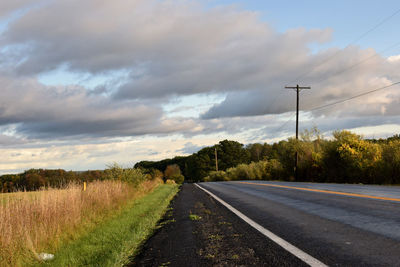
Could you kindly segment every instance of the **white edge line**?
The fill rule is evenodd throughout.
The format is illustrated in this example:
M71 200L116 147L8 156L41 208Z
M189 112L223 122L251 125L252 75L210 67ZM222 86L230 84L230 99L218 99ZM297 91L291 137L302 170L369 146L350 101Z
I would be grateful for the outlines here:
M289 252L309 265L315 267L313 266L317 267L328 266L310 255L291 244L286 241L265 228L254 221L215 195L209 191L205 189L196 183L194 184L204 191L215 199L235 214L251 226L276 243Z

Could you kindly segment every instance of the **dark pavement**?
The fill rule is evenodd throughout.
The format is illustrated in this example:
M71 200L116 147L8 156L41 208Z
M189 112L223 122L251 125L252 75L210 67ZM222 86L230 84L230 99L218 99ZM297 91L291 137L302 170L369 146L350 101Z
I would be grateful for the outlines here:
M400 266L400 201L383 200L293 189L265 186L258 184L245 184L237 182L214 182L212 183L200 183L201 186L213 193L256 222L315 258L330 266ZM391 198L400 198L400 187L392 187L351 185L271 182L257 181L256 183L268 183L274 185L290 186L352 193Z
M246 223L193 184L184 184L180 192L170 205L171 209L160 223L160 228L155 233L144 245L139 255L131 257L132 262L127 266L248 266L306 266L303 262L289 253L254 229Z

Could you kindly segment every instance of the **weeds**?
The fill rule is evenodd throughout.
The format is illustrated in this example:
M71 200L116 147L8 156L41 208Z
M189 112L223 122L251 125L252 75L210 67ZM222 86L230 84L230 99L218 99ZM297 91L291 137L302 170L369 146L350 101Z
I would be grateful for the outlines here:
M207 209L204 209L203 212L209 215L213 214L212 213L211 210Z
M216 240L222 240L223 238L223 236L218 234L214 234L216 235L209 235L209 239Z
M110 218L101 222L91 231L87 234L63 246L56 252L55 259L47 266L124 266L133 260L136 254L140 245L157 228L156 223L163 215L170 201L178 190L178 187L173 185L163 185L158 187L152 192L133 201L129 201L122 209Z
M83 192L80 184L71 184L64 189L50 189L29 193L20 192L13 194L2 195L2 203L0 207L0 262L6 266L23 266L36 261L40 252L55 252L61 243L78 238L82 233L91 228L125 204L129 200L136 198L150 191L158 185L161 181L145 181L136 188L129 184L119 181L97 181L89 184L87 190Z
M196 215L194 214L190 214L189 217L189 219L193 221L197 221L202 219L201 216Z

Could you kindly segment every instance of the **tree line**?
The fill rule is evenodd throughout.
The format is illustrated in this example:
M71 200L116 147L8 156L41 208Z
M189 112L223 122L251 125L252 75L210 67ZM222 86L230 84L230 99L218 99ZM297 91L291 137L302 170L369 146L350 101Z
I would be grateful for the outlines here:
M303 131L299 140L292 138L272 144L266 143L262 144L256 143L245 146L235 141L224 140L213 146L204 148L190 156L182 157L176 157L159 161L144 161L137 163L135 167L146 169L156 169L163 171L170 165L178 165L186 181L214 181L251 179L295 181L294 173L295 157L296 151L298 155L298 181L339 183L390 184L400 184L400 135L395 135L385 139L365 139L361 136L349 131L334 131L332 138L324 138L317 129ZM218 165L218 171L216 171L215 158L215 150L217 151Z
M163 172L157 169L153 168L148 169L131 167L125 168L116 163L112 163L104 170L72 171L66 171L62 169L30 169L19 174L9 174L0 176L0 192L2 193L20 191L33 191L45 188L63 188L67 186L71 183L77 183L97 181L108 180L118 180L132 184L133 186L137 186L142 182L146 180L162 179L166 182L173 183L183 183L184 177L181 173L179 166L173 164L166 167Z
M36 190L43 187L52 187L59 188L71 182L76 182L112 179L117 179L138 183L142 180L160 178L165 180L172 180L177 183L188 182L241 180L250 179L295 181L294 174L295 154L298 153L298 181L340 183L391 184L400 184L400 135L395 135L385 139L365 139L361 136L348 131L335 131L332 138L323 138L316 128L301 134L299 140L292 138L271 144L254 143L246 146L236 141L224 140L213 146L206 147L189 156L179 156L158 161L143 161L136 163L133 168L123 168L114 163L105 170L97 170L78 172L61 170L31 169L20 174L4 175L0 176L0 192L11 192L19 190ZM216 171L215 152L217 152L218 164L218 171Z
M163 173L155 169L148 171L146 171L140 168L124 168L116 163L114 163L109 165L107 169L103 170L73 171L66 171L62 169L31 169L19 174L10 174L0 176L0 192L4 193L8 192L23 191L34 191L43 188L63 188L67 186L71 183L77 183L97 181L108 180L120 180L132 184L133 186L137 186L142 182L146 180L152 180L158 178L165 178ZM183 183L183 177L179 177L179 172L177 175L177 170L169 168L170 169L166 173L165 177L169 178L180 179Z

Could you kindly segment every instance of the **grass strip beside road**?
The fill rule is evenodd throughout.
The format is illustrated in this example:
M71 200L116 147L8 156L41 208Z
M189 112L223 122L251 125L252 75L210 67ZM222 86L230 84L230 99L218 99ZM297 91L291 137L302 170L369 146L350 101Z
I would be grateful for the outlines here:
M165 212L171 200L179 190L177 185L160 185L151 193L130 203L117 214L110 219L101 224L92 231L65 246L60 248L56 254L54 260L42 265L49 266L121 266L128 262L128 257L134 254L141 243L154 231L157 222Z

